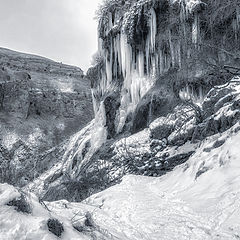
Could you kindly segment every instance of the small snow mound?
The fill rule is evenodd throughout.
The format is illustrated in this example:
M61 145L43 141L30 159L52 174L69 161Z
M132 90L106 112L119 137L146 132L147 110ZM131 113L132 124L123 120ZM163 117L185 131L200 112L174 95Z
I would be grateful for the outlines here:
M4 205L16 198L20 197L20 193L12 186L9 185L5 183L4 184L0 184L0 206L3 205Z
M18 240L34 239L49 240L56 240L56 236L48 230L48 220L51 218L58 219L58 221L63 223L64 228L64 232L61 232L61 239L69 240L80 239L91 239L91 238L80 233L76 232L72 226L71 220L73 217L72 209L67 209L69 213L63 216L57 213L58 209L53 206L51 208L51 213L47 208L45 203L45 206L39 203L38 198L34 195L30 193L21 193L15 188L7 184L0 184L0 239L9 240L17 239ZM25 194L27 200L33 209L30 214L25 214L11 206L10 207L8 203L12 201L21 197L21 194ZM67 207L62 204L60 213ZM58 226L50 226L62 230Z

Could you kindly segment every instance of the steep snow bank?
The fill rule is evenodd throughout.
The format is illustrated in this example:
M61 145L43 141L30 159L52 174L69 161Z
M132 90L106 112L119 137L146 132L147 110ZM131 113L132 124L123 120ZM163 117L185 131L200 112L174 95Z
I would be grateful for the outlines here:
M160 178L154 178L134 176L126 176L121 184L115 186L103 192L90 197L87 202L95 205L97 204L102 205L102 209L108 217L100 220L109 226L109 231L113 229L123 233L120 239L172 239L237 239L240 235L240 226L239 222L240 218L239 202L240 196L239 190L240 184L240 166L239 149L238 144L240 140L239 123L233 128L221 135L216 135L204 141L187 163L178 167L173 171ZM98 218L98 212L96 212L96 218L100 221Z

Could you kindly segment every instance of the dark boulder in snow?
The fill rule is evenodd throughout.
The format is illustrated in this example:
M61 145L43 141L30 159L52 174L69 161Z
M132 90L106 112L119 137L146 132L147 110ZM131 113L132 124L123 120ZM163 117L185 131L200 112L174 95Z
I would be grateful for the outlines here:
M47 223L48 228L50 232L51 232L58 237L60 237L64 231L63 224L58 221L60 220L54 219L49 219Z

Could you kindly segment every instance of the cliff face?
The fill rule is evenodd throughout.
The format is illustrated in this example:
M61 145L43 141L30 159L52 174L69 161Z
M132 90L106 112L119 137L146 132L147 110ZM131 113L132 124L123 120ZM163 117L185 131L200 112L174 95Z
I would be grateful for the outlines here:
M89 69L87 75L91 82L95 119L80 132L74 135L65 146L66 150L61 162L43 176L43 180L37 179L33 186L39 185L40 191L47 200L63 198L79 200L94 192L101 190L117 182L125 173L143 174L151 176L159 176L171 170L177 165L185 162L194 151L196 141L198 145L203 139L220 131L225 131L236 123L239 119L239 105L233 89L227 90L228 86L222 85L232 79L239 84L239 77L236 81L232 77L239 74L239 7L239 2L224 0L217 1L163 0L128 0L124 1L110 0L104 2L98 13L99 19L99 50L96 59L96 65ZM224 114L214 119L220 108ZM184 144L191 144L191 148L186 150ZM217 85L221 85L220 91L214 91ZM224 116L234 109L234 115ZM229 98L224 99L224 94L230 94ZM215 94L209 96L209 91ZM169 157L169 152L175 153ZM133 152L134 147L139 150ZM135 133L136 135L125 137Z
M112 112L107 111L106 122L110 118L114 118L114 126L107 125L107 136L111 137L115 133L121 133L132 119L133 131L138 130L135 123L135 114L142 116L154 111L154 107L161 102L174 102L172 98L185 100L190 98L195 102L202 102L204 96L213 85L224 83L234 73L234 67L238 67L240 63L239 58L239 11L240 7L238 1L233 1L228 5L226 0L217 1L165 0L115 1L106 1L99 10L99 50L98 65L89 74L94 73L99 75L92 81L95 112L99 111L102 102L106 109L105 99L110 97L119 103L117 108ZM142 122L145 127L152 119L149 115L146 120ZM144 107L141 102L144 97L148 99ZM155 104L151 105L151 98L157 99ZM160 110L158 115L167 112ZM112 96L113 91L120 93Z
M44 152L60 144L87 124L93 117L93 113L90 86L89 81L84 77L83 72L80 68L58 63L42 57L15 52L7 49L0 48L0 145L3 150L3 155L1 159L7 159L8 163L12 158L14 164L26 166L18 173L12 173L13 176L22 175L33 175L31 169L36 161L43 158ZM42 171L40 165L37 172L41 172L49 166L51 166L51 161L57 161L59 153L53 149L53 154L48 154L47 159L42 166Z

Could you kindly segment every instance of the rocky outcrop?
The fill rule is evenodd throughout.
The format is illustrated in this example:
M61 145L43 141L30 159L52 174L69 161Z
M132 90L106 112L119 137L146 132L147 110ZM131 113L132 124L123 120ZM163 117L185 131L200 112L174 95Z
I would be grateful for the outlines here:
M164 84L157 82L152 89L148 92L146 94L143 98L138 104L133 114L132 124L131 131L133 133L135 133L149 126L149 124L157 118L161 116L165 116L173 111L174 107L178 104L178 101L175 96L171 89L170 89Z
M120 97L119 93L115 92L114 92L108 96L104 99L104 103L106 118L106 123L108 130L108 139L112 138L116 135L116 131L115 120L118 109L120 106Z
M154 139L167 139L169 144L176 145L176 144L181 145L190 140L195 141L204 139L207 137L227 130L238 122L240 118L239 95L239 78L237 77L231 80L228 84L213 88L207 95L201 107L197 108L201 111L202 118L200 122L196 122L196 110L189 104L177 106L174 111L167 116L156 119L150 126L151 136Z
M187 140L191 139L191 136L193 132L193 129L196 123L196 114L194 108L186 103L181 103L183 104L178 105L174 110L165 117L162 117L158 118L150 124L151 137L154 139L160 139L158 140L167 139L168 144L175 145L180 145L184 144Z
M83 71L79 68L66 65L41 57L14 52L9 50L0 48L0 64L1 68L0 77L0 103L2 110L9 112L15 112L27 118L31 115L38 115L45 114L52 115L59 117L73 118L82 114L82 112L87 111L89 116L87 123L92 118L92 111L89 105L91 105L90 83L84 78Z
M215 88L210 91L205 100L203 104L203 115L205 116L204 120L200 124L195 127L194 132L192 138L194 140L198 139L201 140L209 136L226 131L234 125L240 120L240 110L239 83L239 79L240 78L236 77L225 86L220 86Z

